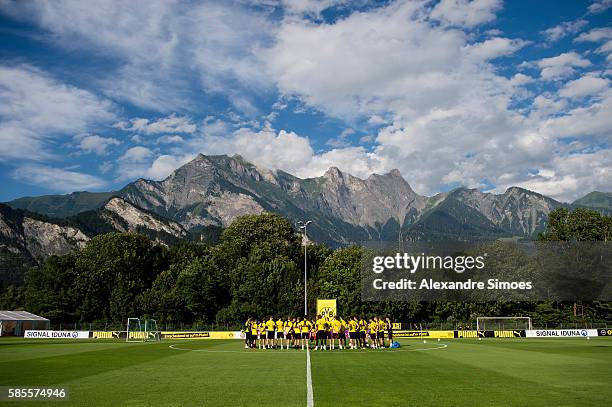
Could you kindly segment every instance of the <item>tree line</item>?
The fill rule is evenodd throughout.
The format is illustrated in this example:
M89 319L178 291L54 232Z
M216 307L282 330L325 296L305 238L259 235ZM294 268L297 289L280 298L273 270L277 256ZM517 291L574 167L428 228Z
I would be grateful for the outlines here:
M144 235L129 233L108 233L94 237L84 247L64 256L51 256L42 264L26 271L24 285L0 288L0 309L24 309L57 322L71 323L86 322L123 323L127 317L144 316L156 318L161 324L237 324L249 317L303 315L303 249L301 237L287 220L275 214L241 216L222 232L218 244L183 242L168 247L156 244ZM473 321L477 315L496 316L529 315L539 324L582 321L571 313L573 304L554 302L485 302L481 303L444 301L424 302L413 301L393 302L361 301L361 271L364 248L355 246L332 250L324 245L308 245L308 265L309 309L313 314L317 298L337 298L340 313L344 315L388 315L396 321L404 321L461 324ZM612 219L590 210L578 209L572 212L559 208L550 214L547 230L539 236L539 240L560 241L610 241L612 232ZM586 304L586 318L612 321L612 302L594 302ZM520 267L520 259L514 259L515 263Z

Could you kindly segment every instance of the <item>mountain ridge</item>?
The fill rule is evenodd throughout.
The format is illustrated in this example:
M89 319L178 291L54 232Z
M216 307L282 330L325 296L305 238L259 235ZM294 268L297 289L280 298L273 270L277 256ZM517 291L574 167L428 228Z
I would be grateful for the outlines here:
M57 195L51 197L53 208L60 208L62 213L75 212L84 208L99 209L106 194L112 194L145 211L180 225L187 232L209 227L226 227L240 215L275 212L293 221L304 219L314 220L308 232L314 240L334 245L345 245L371 240L424 239L486 239L507 236L533 237L544 228L547 216L553 209L572 206L521 187L509 187L504 193L496 194L462 187L432 196L421 195L415 192L396 168L385 174L371 174L364 180L331 166L321 177L300 178L281 170L273 171L256 165L239 156L198 154L193 160L178 168L163 180L157 181L141 178L114 192L104 193L79 192L67 195L64 201ZM51 213L42 196L31 200L23 198L7 203L18 208Z

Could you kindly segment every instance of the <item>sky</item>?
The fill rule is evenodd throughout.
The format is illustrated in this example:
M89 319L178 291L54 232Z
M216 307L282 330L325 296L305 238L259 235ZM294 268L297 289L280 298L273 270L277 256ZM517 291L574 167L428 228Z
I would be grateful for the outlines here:
M397 168L417 193L430 195L462 186L500 194L511 186L520 186L563 201L572 201L594 190L612 192L612 0L524 1L481 0L383 1L352 0L158 1L88 0L0 1L0 201L47 194L115 190L140 177L160 180L199 154L238 154L261 167L284 170L303 178L321 176L331 165L361 178Z

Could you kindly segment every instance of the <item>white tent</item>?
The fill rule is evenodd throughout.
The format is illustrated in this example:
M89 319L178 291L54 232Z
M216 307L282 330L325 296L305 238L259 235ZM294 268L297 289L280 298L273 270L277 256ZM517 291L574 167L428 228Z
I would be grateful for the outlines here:
M49 329L50 323L49 319L24 311L0 311L0 336L8 335L9 336L23 336L24 331L27 329L40 330Z

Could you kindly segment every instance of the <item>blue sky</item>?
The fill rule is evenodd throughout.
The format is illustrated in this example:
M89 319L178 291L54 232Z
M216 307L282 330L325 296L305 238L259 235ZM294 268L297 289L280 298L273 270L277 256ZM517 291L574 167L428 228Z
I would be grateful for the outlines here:
M431 194L462 185L498 193L515 184L569 202L593 190L612 191L612 0L554 1L449 0L411 1L280 0L199 2L171 1L0 1L0 202L27 195L116 189L139 177L161 179L198 154L239 154L261 166L288 171L302 177L321 176L331 165L360 177L397 168L418 193Z

